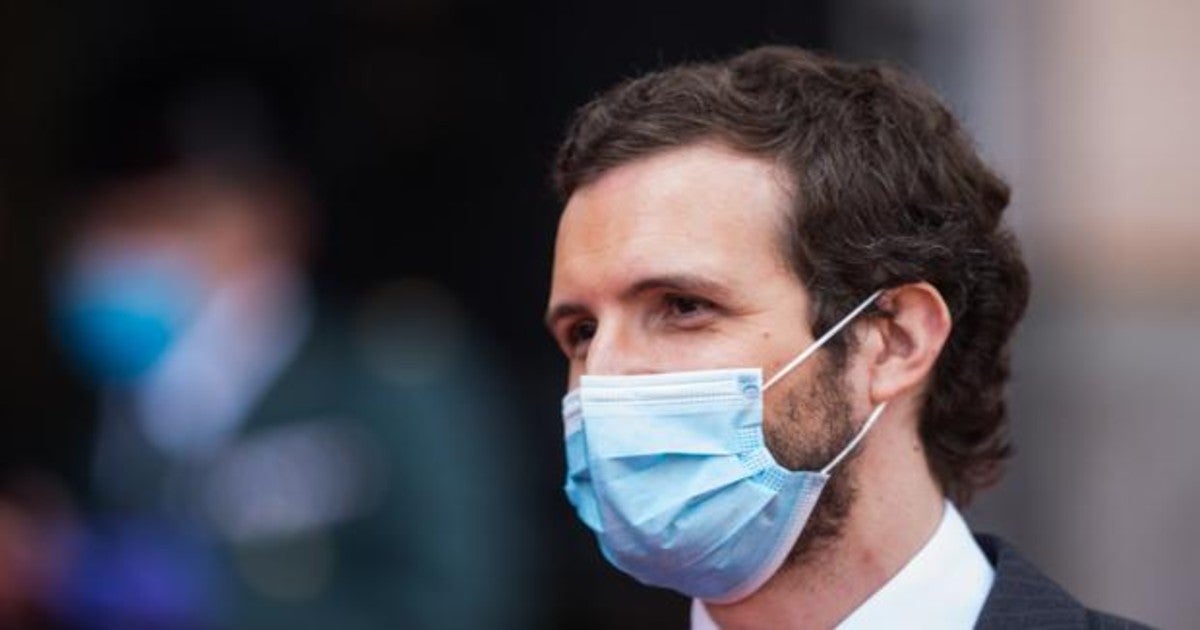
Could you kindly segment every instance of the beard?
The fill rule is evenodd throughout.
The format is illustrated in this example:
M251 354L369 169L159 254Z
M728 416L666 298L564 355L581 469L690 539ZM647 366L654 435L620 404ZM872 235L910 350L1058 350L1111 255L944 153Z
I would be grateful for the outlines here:
M765 426L764 436L769 449L779 464L791 470L822 470L854 438L857 428L854 424L846 387L842 379L844 364L821 357L814 380L789 390L785 397L773 411L777 421ZM857 494L853 473L860 448L856 447L832 472L809 518L784 562L783 569L802 564L840 538L848 514ZM804 418L817 419L816 427L807 427Z

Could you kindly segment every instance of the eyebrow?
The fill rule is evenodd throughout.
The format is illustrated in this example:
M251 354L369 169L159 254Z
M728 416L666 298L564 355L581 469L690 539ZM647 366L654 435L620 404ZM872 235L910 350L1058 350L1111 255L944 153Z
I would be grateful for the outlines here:
M667 290L689 293L701 293L722 302L730 297L730 291L727 286L709 278L694 274L679 273L654 276L641 279L622 292L620 299L624 301L650 291ZM550 308L545 317L545 325L553 332L554 325L559 319L588 312L588 308L580 302L564 302Z

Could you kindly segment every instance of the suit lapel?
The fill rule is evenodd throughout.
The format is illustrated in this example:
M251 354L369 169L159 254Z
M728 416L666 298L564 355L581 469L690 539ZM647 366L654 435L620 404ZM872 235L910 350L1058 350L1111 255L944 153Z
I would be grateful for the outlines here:
M976 540L996 570L995 580L977 623L977 629L1055 628L1063 630L1088 627L1087 610L1068 593L1042 573L999 538L988 535L977 535Z

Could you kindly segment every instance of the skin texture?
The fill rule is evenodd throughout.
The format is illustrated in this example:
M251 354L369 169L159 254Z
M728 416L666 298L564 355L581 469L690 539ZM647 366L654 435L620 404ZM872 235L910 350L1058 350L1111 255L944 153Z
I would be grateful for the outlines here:
M767 162L710 142L676 148L613 168L574 193L561 214L546 323L569 361L569 389L577 386L581 374L636 374L760 365L768 377L813 342L808 319L809 296L781 252L779 235L794 192L786 175ZM890 315L859 320L842 334L854 334L859 342L840 373L820 351L765 394L764 432L777 461L792 467L823 465L879 402L889 401L888 410L850 459L837 469L822 501L826 508L802 538L796 554L758 591L736 603L708 608L716 623L729 628L833 627L894 575L931 536L942 516L943 497L928 469L917 431L917 413L933 364L950 330L950 317L938 292L924 282L890 289L877 303Z

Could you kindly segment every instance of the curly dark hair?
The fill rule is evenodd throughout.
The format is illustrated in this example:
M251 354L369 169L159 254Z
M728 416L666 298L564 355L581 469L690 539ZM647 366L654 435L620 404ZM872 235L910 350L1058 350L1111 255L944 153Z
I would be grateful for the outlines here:
M1011 195L1007 184L985 165L954 116L930 89L888 64L844 62L795 48L774 46L754 49L722 62L678 65L618 84L577 111L558 150L553 176L561 200L615 166L661 151L703 141L717 141L743 153L772 161L791 174L795 192L789 224L781 243L797 275L812 296L813 336L830 326L873 290L926 280L941 293L953 317L952 331L937 361L921 408L920 431L931 470L946 494L957 502L968 503L975 491L996 482L1012 450L1007 438L1004 388L1009 376L1009 338L1027 306L1030 280L1014 236L1000 221ZM853 341L848 335L830 343L833 360L843 361Z

